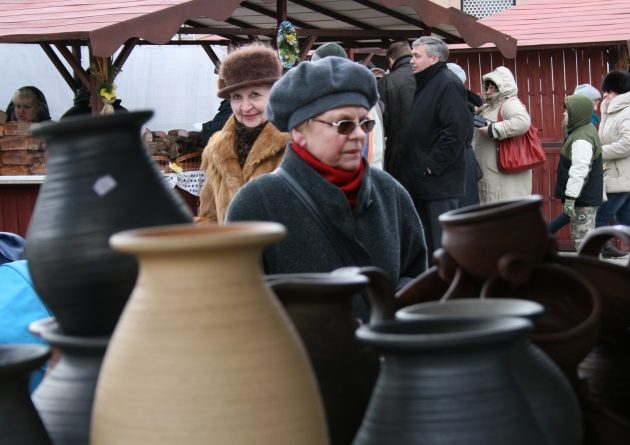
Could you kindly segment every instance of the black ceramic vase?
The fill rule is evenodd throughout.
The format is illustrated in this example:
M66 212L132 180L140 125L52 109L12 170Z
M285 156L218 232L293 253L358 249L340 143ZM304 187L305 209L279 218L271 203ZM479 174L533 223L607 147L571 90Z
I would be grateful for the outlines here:
M406 445L416 444L431 445L476 445L499 444L522 445L558 443L552 441L547 431L538 424L521 386L513 374L511 352L515 344L527 337L532 329L532 323L527 319L506 317L493 319L475 319L392 321L360 327L356 335L361 341L371 345L382 355L381 370L365 417L353 445L389 444Z
M109 341L109 337L76 337L64 335L56 322L50 321L40 325L38 331L39 335L58 351L58 356L42 381L32 395L33 402L52 440L55 445L84 445L89 444L91 416L96 384L106 349Z
M175 192L167 187L162 175L156 168L140 138L140 127L153 115L150 111L93 117L81 117L59 123L39 126L31 132L46 141L48 155L46 179L40 190L28 231L26 248L30 271L36 291L50 309L65 333L69 335L110 335L135 284L138 268L136 260L130 255L112 250L108 242L110 235L123 230L142 227L192 222L192 214Z
M0 443L4 445L51 445L50 440L39 416L30 399L28 385L30 373L45 363L49 355L49 348L41 345L32 345L2 344L0 348Z
M527 338L515 342L510 352L513 374L525 397L530 410L538 425L545 431L548 445L569 445L582 443L583 437L582 418L578 400L568 379L553 361ZM523 317L535 323L543 316L544 307L534 301L515 299L499 298L483 299L472 298L422 303L403 308L396 313L396 318L403 320L426 320L510 317Z
M369 280L361 274L346 273L342 274L315 273L305 274L269 275L266 279L284 307L304 344L315 373L324 404L331 445L346 445L350 444L360 425L378 374L378 356L368 347L357 342L354 334L358 324L353 315L352 298L367 286Z

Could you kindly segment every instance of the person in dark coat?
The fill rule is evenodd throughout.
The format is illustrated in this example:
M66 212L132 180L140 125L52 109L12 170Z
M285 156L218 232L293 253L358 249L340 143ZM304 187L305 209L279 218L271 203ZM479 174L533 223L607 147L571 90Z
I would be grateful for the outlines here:
M413 42L411 64L417 86L403 135L403 143L399 154L399 160L394 167L392 173L410 193L423 225L429 253L441 247L441 227L438 220L439 214L458 208L460 198L464 196L465 186L465 168L464 153L472 124L472 116L468 106L465 88L459 79L447 69L448 47L440 38L429 36L424 36Z
M232 110L229 99L223 99L220 104L219 108L213 119L209 121L202 124L202 135L201 133L202 145L205 147L213 134L221 130L229 118L232 114Z
M478 182L482 174L472 147L472 140L475 128L471 127L467 139L467 147L465 151L466 178L465 187L465 196L459 200L459 207L479 204L479 199ZM482 98L470 90L466 89L467 100L468 108L473 115L477 108L483 104ZM459 78L464 85L468 77L462 67L454 63L447 63L448 69Z
M415 92L416 86L410 62L411 56L411 49L408 42L402 41L391 44L386 55L390 68L390 72L378 81L378 88L380 99L384 103L383 120L385 129L386 145L384 159L384 170L391 172L402 143L402 133Z
M87 88L81 87L76 91L73 106L66 111L61 117L60 120L73 116L82 115L91 113L91 102L90 104L91 96ZM121 99L116 99L112 105L115 113L124 113L129 111L121 105Z
M281 131L289 131L291 136L281 168L292 176L302 187L327 221L331 231L346 242L335 244L298 196L277 173L264 175L254 179L240 189L228 208L227 221L257 220L280 222L288 228L288 236L263 252L264 271L268 274L318 272L329 272L344 266L377 266L384 270L395 288L399 289L427 269L427 253L420 221L408 193L390 175L370 166L362 155L362 148L368 133L373 127L374 121L368 118L369 110L377 103L376 79L366 67L343 58L331 56L312 62L305 62L290 70L272 87L267 112L270 121ZM349 265L338 251L344 243L354 262Z

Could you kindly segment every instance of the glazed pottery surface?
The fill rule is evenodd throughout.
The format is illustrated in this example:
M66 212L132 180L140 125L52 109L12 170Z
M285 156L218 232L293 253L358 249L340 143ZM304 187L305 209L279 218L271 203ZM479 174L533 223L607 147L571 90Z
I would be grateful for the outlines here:
M69 335L110 335L134 285L137 275L137 262L131 255L113 251L108 243L109 235L122 230L150 226L190 222L193 216L178 195L167 187L162 174L158 171L141 141L140 132L142 124L152 116L152 112L135 112L105 116L76 118L56 124L42 125L33 130L33 134L45 140L48 154L46 179L40 190L28 230L26 252L35 289L55 316L63 331Z
M324 414L315 378L303 346L284 311L262 279L260 258L263 247L286 236L284 227L275 223L251 222L204 226L186 225L128 231L114 235L111 241L113 248L137 255L140 265L138 282L116 328L107 352L98 384L93 416L91 445L226 444L322 445L328 443Z
M549 234L541 212L542 196L531 196L515 200L508 200L490 204L466 207L444 213L438 217L443 229L442 242L444 251L453 258L454 262L476 279L485 279L497 272L501 260L515 263L524 268L523 274L530 268L542 261L549 246Z
M512 371L530 407L531 414L545 433L547 439L546 444L582 444L582 423L579 405L575 394L568 380L550 358L527 339L515 343L511 351ZM489 299L458 299L440 302L430 302L413 305L399 310L396 314L397 318L403 320L437 320L504 317L523 317L534 322L540 319L544 311L543 306L533 301L514 299L493 298Z
M29 376L31 372L44 364L50 355L49 348L41 345L27 344L0 344L0 443L4 445L51 445L52 443L37 412L30 399L28 386Z
M315 372L324 404L329 432L332 445L348 445L356 434L366 409L378 372L378 356L368 347L358 343L354 334L358 325L357 321L352 315L352 298L368 286L368 279L356 270L340 274L331 273L268 275L266 280L283 305L303 341Z
M55 445L84 445L89 443L91 416L96 384L109 337L81 337L64 335L56 321L45 320L41 323L35 322L30 330L38 331L40 336L58 351L59 356L33 394L33 401L52 440Z
M511 351L515 343L524 339L532 329L531 322L525 319L507 317L491 319L469 319L394 321L360 327L356 333L361 341L371 345L383 356L380 373L364 420L353 445L386 444L409 445L413 444L434 445L458 444L475 445L500 444L525 445L549 443L546 432L539 426L512 370Z

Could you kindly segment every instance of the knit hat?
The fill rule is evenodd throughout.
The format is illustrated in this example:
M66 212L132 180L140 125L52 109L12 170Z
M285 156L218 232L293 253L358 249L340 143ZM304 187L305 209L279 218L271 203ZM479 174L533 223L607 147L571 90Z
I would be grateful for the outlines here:
M240 47L228 54L221 64L219 72L218 90L217 95L224 99L228 99L231 92L244 87L267 84L271 85L282 76L282 67L279 59L275 51L267 46L257 43Z
M5 263L23 259L25 240L19 235L8 232L0 232L0 265Z
M626 71L616 70L608 73L603 80L601 89L605 92L611 91L618 94L623 94L630 91L630 73Z
M322 45L313 53L311 57L311 61L315 61L324 58L328 56L335 56L344 58L348 58L345 50L338 44L333 42L329 42Z
M462 82L463 83L465 83L467 79L465 71L457 64L455 63L447 63L447 68L457 76Z
M312 62L304 62L289 71L272 87L266 111L269 120L281 131L288 131L305 121L329 110L346 106L359 106L369 110L377 103L378 96L375 77L365 66L340 57L331 56Z
M596 88L589 84L581 84L577 85L574 91L574 95L578 95L586 97L592 101L592 102L597 101L601 99L601 94Z

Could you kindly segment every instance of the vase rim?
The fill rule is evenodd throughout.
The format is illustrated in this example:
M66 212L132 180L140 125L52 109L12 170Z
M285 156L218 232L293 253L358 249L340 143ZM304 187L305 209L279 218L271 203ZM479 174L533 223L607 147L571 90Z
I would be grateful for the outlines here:
M542 201L542 196L538 195L530 195L523 198L503 200L492 203L480 205L472 205L449 211L439 215L439 221L443 224L456 224L462 222L470 223L473 222L480 222L488 220L496 221L498 218L520 214L525 210L530 210L539 209Z
M18 369L34 369L46 362L50 355L50 348L44 345L29 343L19 344L15 343L0 344L0 374L13 372Z
M105 349L109 343L110 336L84 336L68 335L63 332L57 320L44 324L39 327L39 336L54 346L58 346L62 348L87 349Z
M205 250L211 247L234 247L240 245L266 245L284 238L287 232L285 226L279 223L262 221L252 221L248 222L232 222L224 224L199 224L187 223L128 230L116 233L110 237L110 243L115 250L133 253L165 252Z
M533 330L533 324L529 319L507 316L491 318L448 318L401 320L388 320L377 324L363 325L357 329L356 335L359 340L381 349L407 351L433 350L460 347L468 347L473 345L501 343L508 342L520 336L526 335Z
M30 127L30 133L34 136L43 138L62 135L73 135L73 133L83 133L101 128L119 127L124 124L129 125L136 125L139 127L150 119L154 113L152 110L141 110L124 113L120 113L105 115L81 115L68 117L59 122L50 122L50 121L34 124Z
M534 301L515 298L496 298L461 298L443 301L439 300L414 304L400 309L396 313L396 319L407 320L438 318L471 318L478 317L482 318L499 317L523 317L535 321L544 311L544 306Z

